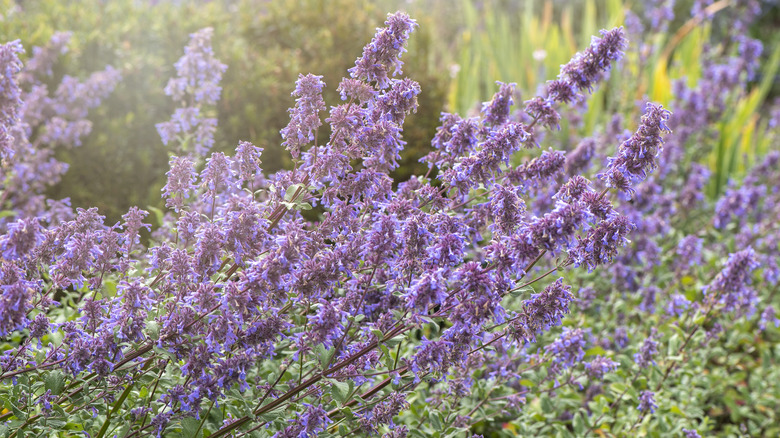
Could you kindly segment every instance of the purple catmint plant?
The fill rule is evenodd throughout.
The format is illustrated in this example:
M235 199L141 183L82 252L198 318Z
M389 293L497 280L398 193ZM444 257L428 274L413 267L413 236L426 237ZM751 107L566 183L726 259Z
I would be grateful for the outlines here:
M507 412L544 405L559 392L583 389L583 406L570 421L589 415L595 428L605 410L621 408L620 397L594 410L610 379L626 378L626 352L635 353L630 396L657 377L646 368L668 366L663 355L667 332L653 330L643 341L630 324L675 320L683 331L696 324L690 316L704 307L652 272L673 258L686 268L709 257L701 233L691 230L681 243L663 241L673 235L669 219L685 202L700 201L706 172L673 181L690 189L684 195L667 193L658 168L671 114L659 105L648 102L636 132L621 137L619 120L607 127L610 134L573 139L569 153L559 149L546 131L558 130L566 105L584 100L622 57L628 41L622 28L606 30L562 68L557 78L517 109L514 85L499 83L497 93L474 118L444 113L425 162L432 172L395 183L388 173L396 168L405 145L403 124L417 109L421 86L404 75L400 58L417 23L404 13L391 14L337 88L344 102L327 107L321 75L300 75L291 94L297 99L279 139L293 157L293 168L265 176L260 166L261 148L240 141L234 154L210 151L217 121L209 115L220 94L219 81L226 68L211 50L209 28L194 33L165 91L178 103L172 119L156 126L173 153L162 194L169 210L146 249L138 238L149 213L133 207L116 226L105 226L96 209L82 210L58 224L33 213L8 222L0 243L0 337L23 335L10 352L0 353L0 378L4 383L20 376L41 387L25 395L41 415L59 415L61 403L93 415L84 428L102 437L121 422L130 434L165 434L206 423L216 437L253 430L279 437L313 437L332 433L407 436L424 399L429 417L465 434L482 419L480 407L504 402ZM734 252L722 272L709 283L706 296L725 311L759 306L749 281L760 260L752 248ZM66 81L58 103L63 120L76 123L93 104L75 82ZM657 409L653 387L639 394L641 418ZM85 84L104 96L113 77L109 69ZM46 390L55 370L62 370L63 385L84 395ZM734 194L737 204L761 218L772 205L746 202ZM59 296L76 303L74 311L59 319L55 310ZM769 165L748 190L767 187L773 171ZM771 330L775 312L762 307L762 330ZM759 236L753 243L762 251L775 241ZM58 139L81 138L75 124ZM606 314L593 324L582 319L595 313ZM607 313L619 324L604 328ZM637 305L611 306L619 298ZM20 65L7 77L16 82ZM51 133L61 124L45 122ZM746 60L756 50L745 46Z

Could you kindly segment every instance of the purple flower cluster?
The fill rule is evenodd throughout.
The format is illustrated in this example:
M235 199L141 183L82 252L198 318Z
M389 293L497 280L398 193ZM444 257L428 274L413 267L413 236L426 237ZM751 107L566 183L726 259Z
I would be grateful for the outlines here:
M219 83L227 67L216 59L211 46L213 28L204 28L190 35L190 40L185 49L185 54L175 64L177 77L170 79L165 88L166 95L170 96L179 104L170 121L157 124L156 127L164 144L167 145L175 141L178 150L185 152L193 151L197 155L205 154L213 146L217 120L205 114L207 106L215 104L220 99L221 89Z
M48 187L58 183L69 166L55 158L56 148L80 146L82 138L91 132L92 124L87 118L89 110L95 107L111 93L121 78L121 73L111 66L91 74L84 82L66 74L50 93L52 69L59 56L66 52L71 33L54 33L45 47L34 47L26 65L22 66L18 56L25 51L18 41L0 45L0 158L2 162L3 195L0 199L3 209L15 211L17 218L38 217L44 226L59 224L60 219L70 219L72 215L69 198L57 201L47 199L44 193ZM0 229L5 229L10 221L8 216L0 219Z
M18 54L24 51L19 40L0 45L0 159L4 160L11 157L13 153L11 146L13 139L10 129L12 125L16 124L19 117L19 110L22 103L21 94L21 90L18 85L16 77L22 69L22 64L19 59Z
M640 125L634 135L620 145L617 156L609 158L607 170L598 176L604 179L608 187L615 188L627 194L630 198L634 191L631 186L646 179L648 173L657 167L656 160L662 149L663 143L662 134L671 132L666 123L671 114L668 110L664 110L662 106L648 103L642 117Z

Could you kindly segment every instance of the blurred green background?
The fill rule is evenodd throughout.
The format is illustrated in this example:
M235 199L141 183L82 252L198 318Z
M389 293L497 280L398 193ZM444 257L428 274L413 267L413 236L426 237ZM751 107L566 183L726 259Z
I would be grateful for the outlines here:
M408 144L401 168L393 175L398 181L422 170L417 159L425 153L438 125L441 110L472 114L496 90L495 81L516 82L522 99L532 96L540 83L553 78L576 51L584 49L599 29L622 25L629 9L641 15L644 3L615 0L543 0L509 1L494 0L368 1L363 0L221 1L145 1L137 0L85 1L39 0L23 1L0 0L0 42L20 38L30 54L32 46L43 46L55 31L72 30L70 51L57 66L56 76L66 74L82 77L109 64L122 70L124 80L102 106L92 111L93 131L81 147L58 151L58 158L72 165L62 181L47 194L54 198L71 197L74 207L97 206L112 224L133 205L161 207L160 190L164 182L169 153L157 134L154 124L169 119L175 103L162 91L191 33L206 26L214 27L214 52L229 67L222 80L223 92L218 108L217 150L232 153L239 140L248 140L264 148L263 161L267 173L289 165L278 131L287 124L292 91L298 73L324 74L326 102L331 106L341 102L335 88L389 12L404 9L420 23L403 58L405 75L419 81L422 91L418 113L407 119L403 135ZM699 26L676 41L674 32L689 19L690 1L676 2L679 13L667 35L657 35L647 43L683 54L673 63L659 55L641 65L634 94L607 95L612 87L602 87L585 114L585 131L604 125L613 111L635 111L635 101L645 96L668 105L671 79L698 75L697 47L709 39L717 39L717 26ZM707 160L716 175L713 193L769 147L751 136L760 122L757 115L777 90L774 72L737 104L735 113L722 123L722 142ZM774 47L772 30L780 24L777 6L769 7L749 33L765 42L765 52Z

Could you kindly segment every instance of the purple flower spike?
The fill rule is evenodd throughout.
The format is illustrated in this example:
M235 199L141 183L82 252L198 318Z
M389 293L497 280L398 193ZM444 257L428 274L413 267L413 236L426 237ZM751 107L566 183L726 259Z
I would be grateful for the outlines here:
M513 104L513 100L512 96L514 92L516 84L512 83L507 84L500 82L496 82L500 87L498 91L490 102L483 103L482 110L482 114L485 116L484 123L490 126L499 126L505 123L509 117L510 109Z
M574 260L576 266L584 265L588 267L588 271L591 272L600 264L610 263L618 254L618 249L627 245L630 241L625 237L637 227L625 216L618 214L612 214L606 219L599 222L595 227L590 230L585 238L578 237L578 242L576 246L570 253Z
M530 299L523 302L523 312L520 318L512 322L516 340L536 341L536 335L551 327L560 325L564 316L570 312L569 305L575 298L571 291L571 286L565 285L561 277L544 289L541 293L532 295Z
M639 401L638 410L644 412L648 411L652 414L659 407L655 402L654 398L655 394L651 391L642 391L639 397Z
M585 370L589 377L597 379L602 379L607 373L615 371L619 365L619 363L615 362L608 358L600 356L598 356L593 360L585 364Z
M406 51L405 46L412 31L417 26L417 22L404 13L389 14L384 28L379 28L375 36L369 44L365 46L362 56L356 60L355 67L349 69L350 77L376 83L377 89L384 89L390 85L389 74L400 75L403 63L400 59L402 53Z
M173 156L170 161L170 169L166 174L168 177L168 182L162 189L164 197L166 198L166 207L172 208L178 212L184 205L184 200L190 196L191 191L195 189L196 172L192 160L186 157L179 157Z
M641 368L645 368L651 364L655 364L653 356L658 353L658 342L655 341L657 331L653 328L649 336L645 340L642 345L639 352L634 355L634 360Z
M315 132L322 122L319 116L319 112L326 109L325 103L322 97L322 91L325 84L320 76L309 74L305 76L301 74L296 82L296 87L292 94L297 97L295 107L290 110L290 121L287 127L281 130L281 135L284 140L283 144L295 159L299 158L301 147L315 140Z
M751 247L729 255L727 263L723 269L709 285L705 287L705 293L717 294L718 300L723 305L726 312L751 312L756 302L755 291L749 287L752 271L760 266L756 253Z
M593 36L591 44L585 51L577 53L570 62L562 66L558 79L548 83L548 93L553 101L566 103L575 99L578 91L585 90L592 91L593 83L601 79L602 75L611 68L612 63L621 59L627 45L627 41L623 27L607 30L600 30L601 38Z
M19 40L17 40L6 44L0 45L0 159L4 159L9 157L14 153L11 149L11 144L13 141L9 128L17 122L19 115L19 110L22 104L21 95L21 90L18 85L16 77L22 69L22 64L18 57L18 53L24 53L24 50Z
M631 197L633 190L630 186L646 179L648 172L652 172L657 166L655 158L659 155L663 147L662 134L672 132L665 123L672 114L660 105L648 103L641 121L640 125L635 133L619 147L617 157L609 157L607 172L598 176L605 180L608 187L616 188Z

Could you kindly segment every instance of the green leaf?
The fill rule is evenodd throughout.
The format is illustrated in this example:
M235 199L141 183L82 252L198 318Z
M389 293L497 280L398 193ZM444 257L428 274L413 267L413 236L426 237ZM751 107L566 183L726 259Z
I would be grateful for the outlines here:
M668 342L667 355L672 355L677 354L680 343L680 338L677 334L673 334L675 335L672 335Z
M295 184L288 187L285 193L284 198L285 201L291 201L293 200L293 196L300 191L302 192L304 187L303 184L299 183Z
M2 210L4 211L0 211L0 218L15 216L17 215L17 212L12 210Z
M346 382L340 382L336 380L329 380L331 384L331 392L335 400L341 404L344 404L348 399L353 389L354 385L351 379Z
M320 365L323 369L328 366L333 355L335 351L335 348L328 350L323 344L319 344L314 347L314 351L315 355L318 360Z
M606 349L605 351L602 347L596 346L585 351L586 355L591 356L597 356L599 355L604 356L606 353Z
M403 336L397 336L395 337L390 339L384 342L384 344L388 346L390 348L392 348L396 346L404 340L406 338Z
M439 412L435 412L431 414L429 418L431 426L436 430L441 430L442 428L442 421L441 416Z
M191 417L183 418L181 422L182 428L181 437L195 437L200 429L200 425L201 421Z
M574 417L572 421L572 425L576 436L584 436L586 427L582 416L579 411Z
M65 385L65 377L63 372L59 370L56 370L49 372L45 379L45 390L51 390L53 395L60 395Z
M543 412L546 413L550 413L554 411L555 410L554 406L549 397L547 394L545 394L541 396L541 407Z
M12 402L10 400L6 399L4 404L5 408L13 412L14 416L19 419L24 419L25 415L23 411Z

